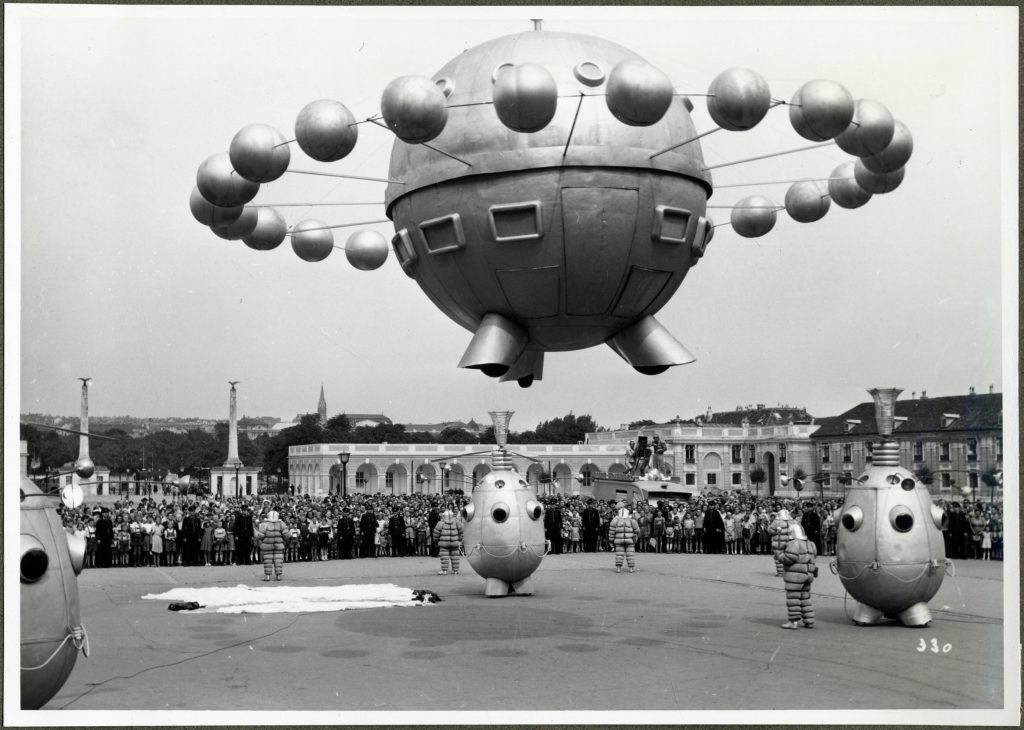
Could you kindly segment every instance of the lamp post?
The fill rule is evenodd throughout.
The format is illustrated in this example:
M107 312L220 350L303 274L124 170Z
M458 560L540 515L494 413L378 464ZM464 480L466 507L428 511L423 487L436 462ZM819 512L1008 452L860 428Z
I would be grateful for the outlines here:
M281 469L279 466L276 470L277 481L276 484L276 489L279 494L282 490L281 473Z
M339 463L341 464L342 472L341 482L339 486L339 496L344 499L346 497L347 485L347 465L350 459L351 455L348 451L342 451L338 456Z
M235 465L235 497L240 499L241 495L241 487L239 479L239 473L242 466L241 462L237 462Z
M440 487L440 493L443 497L444 492L445 482L444 484L445 476L445 472L448 467L447 462L443 461L439 463L440 475L439 483Z

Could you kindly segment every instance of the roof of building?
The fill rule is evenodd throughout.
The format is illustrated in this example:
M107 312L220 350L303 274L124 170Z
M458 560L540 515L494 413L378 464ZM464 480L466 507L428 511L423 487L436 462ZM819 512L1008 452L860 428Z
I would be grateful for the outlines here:
M393 420L383 414L371 414L349 413L344 414L351 424L361 421L369 420L384 424L391 425Z
M812 423L815 419L804 408L787 406L769 407L759 405L755 407L738 408L732 411L718 412L698 417L706 425L741 426L745 424L753 426L764 426L781 425L793 423Z
M895 414L898 420L893 434L911 432L954 432L992 429L997 430L1002 428L1002 393L992 393L923 398L912 400L896 400ZM878 434L873 402L864 402L837 416L823 420L812 438L843 436L865 436Z

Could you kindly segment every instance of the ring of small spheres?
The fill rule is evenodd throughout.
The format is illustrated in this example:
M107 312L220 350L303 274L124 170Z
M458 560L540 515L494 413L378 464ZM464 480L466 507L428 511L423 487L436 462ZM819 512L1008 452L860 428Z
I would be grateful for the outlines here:
M793 183L786 193L784 207L759 194L743 198L731 209L730 224L743 237L761 237L774 227L777 211L784 208L794 221L805 223L822 219L833 200L842 208L862 207L874 194L884 194L898 188L914 146L910 131L879 102L869 99L856 99L838 82L818 79L801 85L788 105L791 125L800 136L817 143L833 139L840 149L858 158L835 167L827 181L805 180ZM331 228L319 220L305 219L289 230L281 214L271 207L249 205L262 183L276 180L288 170L291 152L282 133L262 123L243 127L232 139L228 152L217 153L201 163L189 203L194 217L224 239L239 240L255 250L273 250L290 234L295 254L310 262L325 260L335 246ZM592 87L606 82L605 99L610 113L625 125L648 126L659 122L676 94L666 74L639 59L620 62L606 76L594 63L580 63L573 72L582 84ZM452 80L403 75L386 85L380 102L381 118L400 140L413 145L429 142L442 133L449 117L446 101L453 89ZM550 73L539 64L502 64L493 71L493 107L502 124L522 134L539 131L549 124L557 111L558 87ZM719 74L709 86L706 107L714 122L723 130L746 131L757 125L774 104L766 81L756 71L734 67ZM359 131L352 113L339 101L323 99L306 104L295 121L295 141L310 158L323 162L339 161L353 150ZM381 233L360 229L349 238L344 248L350 264L362 270L376 269L386 261L389 245Z

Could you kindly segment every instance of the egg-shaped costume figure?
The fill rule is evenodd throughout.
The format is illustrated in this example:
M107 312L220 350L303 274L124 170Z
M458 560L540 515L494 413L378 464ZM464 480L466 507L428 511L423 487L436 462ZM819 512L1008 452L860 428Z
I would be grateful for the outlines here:
M654 318L699 259L713 231L704 215L712 184L697 141L683 143L698 136L685 103L664 80L657 89L646 89L664 76L631 51L599 38L567 33L532 31L494 39L460 54L432 77L447 95L448 118L443 130L426 145L394 142L389 177L385 206L397 232L392 242L399 262L439 309L475 334L459 365L526 386L541 376L543 352L583 349L606 342L635 369L651 375L695 359ZM540 104L533 86L521 90L510 70L524 64L544 70L558 87L557 107L547 125L519 132L496 112L496 86L513 119L525 116Z
M846 590L859 603L852 620L861 625L876 624L884 618L897 619L907 626L924 627L932 620L927 603L937 592L942 584L947 564L941 530L942 510L932 503L930 492L911 472L898 466L899 448L895 442L885 440L885 427L879 427L884 441L874 447L872 465L848 488L846 498L838 516L836 560L834 566Z
M50 496L44 495L32 481L23 477L21 481L20 529L21 551L20 561L21 685L21 708L26 709L39 709L57 693L72 671L85 636L79 617L79 600L76 575L84 566L85 540L68 533L63 526Z
M474 486L470 503L463 507L464 541L467 559L474 571L486 580L485 595L492 597L503 596L510 594L531 595L533 591L530 577L540 564L546 550L543 522L544 511L532 487L513 469L498 469L487 474Z

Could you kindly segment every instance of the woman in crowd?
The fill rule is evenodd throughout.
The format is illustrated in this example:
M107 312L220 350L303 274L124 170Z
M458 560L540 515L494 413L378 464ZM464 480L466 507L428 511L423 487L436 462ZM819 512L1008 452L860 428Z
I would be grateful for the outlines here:
M152 530L150 541L150 546L152 561L152 565L160 567L163 563L163 547L164 521L159 524L154 524Z

